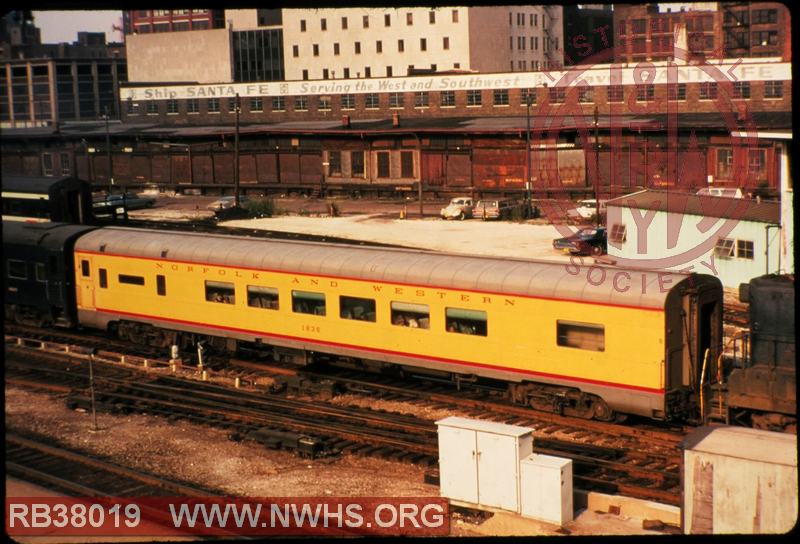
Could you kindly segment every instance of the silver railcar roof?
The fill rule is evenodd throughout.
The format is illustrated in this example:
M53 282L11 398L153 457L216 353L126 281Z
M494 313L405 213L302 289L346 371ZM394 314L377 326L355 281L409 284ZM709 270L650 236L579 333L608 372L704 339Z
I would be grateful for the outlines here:
M201 264L298 273L352 279L556 299L566 299L605 304L655 308L663 308L668 292L687 278L689 274L587 264L582 266L565 263L444 253L425 250L363 247L355 245L261 239L237 236L109 227L96 230L81 237L76 244L76 250Z

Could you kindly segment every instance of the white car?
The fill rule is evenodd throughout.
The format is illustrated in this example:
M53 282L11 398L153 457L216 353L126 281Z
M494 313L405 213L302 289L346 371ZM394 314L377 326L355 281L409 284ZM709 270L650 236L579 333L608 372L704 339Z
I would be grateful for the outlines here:
M597 212L597 201L594 199L586 199L578 202L577 208L568 211L568 216L577 217L584 219L591 219ZM600 213L605 212L605 201L600 200Z
M441 209L440 214L443 219L458 219L462 220L466 218L472 217L473 213L474 205L473 199L469 197L457 197L452 199L446 207Z

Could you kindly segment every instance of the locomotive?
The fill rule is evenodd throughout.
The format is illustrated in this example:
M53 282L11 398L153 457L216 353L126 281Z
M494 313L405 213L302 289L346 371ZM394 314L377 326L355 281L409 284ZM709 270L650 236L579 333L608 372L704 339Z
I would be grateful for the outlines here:
M577 417L611 420L620 414L634 414L657 420L690 420L698 418L698 397L704 360L715 360L722 340L722 285L714 276L504 258L478 257L416 250L276 240L116 227L97 228L53 223L27 224L4 223L4 268L6 272L6 320L94 328L149 345L190 347L201 341L213 347L234 350L241 346L255 346L279 358L292 358L305 363L336 358L361 367L406 371L464 382L503 382L513 402Z
M740 301L749 303L749 354L746 367L732 369L727 384L727 408L729 421L767 430L797 432L796 404L795 293L793 275L764 275L740 286Z

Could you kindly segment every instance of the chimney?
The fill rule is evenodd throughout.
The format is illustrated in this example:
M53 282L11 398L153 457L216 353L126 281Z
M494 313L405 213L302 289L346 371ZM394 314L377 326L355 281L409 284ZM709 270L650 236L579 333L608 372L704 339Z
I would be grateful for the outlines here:
M346 128L350 128L350 116L348 115L343 115L341 121L342 127Z
M395 127L399 127L400 125L400 119L399 114L395 112L395 113L392 114L392 126Z

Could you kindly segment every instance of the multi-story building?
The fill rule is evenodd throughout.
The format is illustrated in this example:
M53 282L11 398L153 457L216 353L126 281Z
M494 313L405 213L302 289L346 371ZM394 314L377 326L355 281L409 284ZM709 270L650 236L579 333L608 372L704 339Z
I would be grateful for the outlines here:
M130 80L134 82L195 81L199 83L219 83L292 80L340 79L402 76L427 71L462 71L497 72L539 70L563 65L563 31L561 6L499 6L493 7L405 8L329 8L323 9L225 10L226 27L190 33L129 34L127 38Z
M105 44L105 33L78 32L78 40L72 44L40 44L38 29L32 30L33 21L23 18L24 34L33 39L11 41L14 45L4 51L0 74L0 125L4 128L56 125L64 121L96 120L106 115L117 119L120 115L119 104L120 83L127 81L125 49L121 44Z
M563 6L563 20L564 28L563 35L564 61L565 65L571 65L588 63L607 62L613 60L614 35L613 28L613 13L611 5L599 5L573 4Z
M225 27L224 10L214 9L177 9L175 10L131 10L123 12L123 30L126 35L213 29Z
M617 62L632 63L643 61L669 60L674 57L675 42L674 37L676 25L684 25L687 32L686 54L690 57L724 58L753 57L779 57L787 61L791 60L791 32L789 11L783 4L772 2L721 2L689 4L690 9L667 4L614 5L615 58Z

